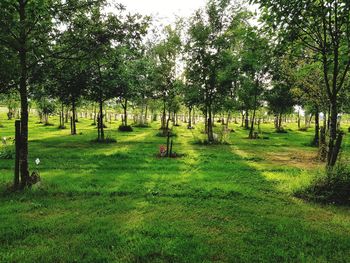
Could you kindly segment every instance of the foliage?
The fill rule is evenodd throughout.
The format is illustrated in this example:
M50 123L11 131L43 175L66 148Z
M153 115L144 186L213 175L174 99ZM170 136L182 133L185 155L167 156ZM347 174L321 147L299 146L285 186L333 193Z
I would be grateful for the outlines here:
M332 169L330 169L324 174L319 174L313 179L311 183L304 188L299 190L295 192L295 195L309 200L321 202L326 203L350 204L350 166L340 163Z
M2 144L0 146L0 159L13 159L15 156L15 149L13 143L11 143L9 142L10 138L8 138L4 137L3 139L2 137Z
M133 130L132 126L128 125L129 126L120 125L122 126L119 126L118 130L124 132L132 132Z

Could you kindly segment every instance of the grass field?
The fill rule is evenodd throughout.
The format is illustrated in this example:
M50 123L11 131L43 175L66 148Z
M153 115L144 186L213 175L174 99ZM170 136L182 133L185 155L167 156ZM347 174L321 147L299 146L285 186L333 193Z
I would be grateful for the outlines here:
M201 135L199 126L193 131L186 130L184 125L175 128L177 135L174 139L174 150L187 155L183 158L173 159L160 159L155 157L160 145L165 143L165 138L156 137L158 124L153 124L152 128L137 128L131 133L117 132L118 123L112 123L106 134L118 140L116 144L97 144L90 141L96 137L96 130L87 119L81 119L77 126L82 135L70 136L68 131L36 124L37 117L32 117L30 125L30 158L31 170L36 169L34 160L40 157L41 163L39 169L42 180L41 184L24 193L10 194L5 192L6 184L12 181L13 160L0 160L0 262L350 262L350 208L346 207L309 203L292 196L293 190L308 182L316 173L321 172L324 166L315 160L317 149L307 146L312 137L312 132L298 132L292 124L287 134L274 133L271 125L264 125L266 140L247 140L247 133L236 125L232 125L236 132L230 134L229 145L206 146L193 143ZM0 136L13 136L13 122L3 121L5 128L0 128ZM1 121L6 116L2 112Z

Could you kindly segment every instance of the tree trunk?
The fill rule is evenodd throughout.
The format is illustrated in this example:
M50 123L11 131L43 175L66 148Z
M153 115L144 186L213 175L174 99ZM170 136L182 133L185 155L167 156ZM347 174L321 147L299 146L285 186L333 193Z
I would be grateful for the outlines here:
M188 125L188 129L191 129L192 127L192 120L191 116L192 112L192 107L189 107L189 114Z
M315 134L314 136L313 145L318 147L320 143L319 141L320 135L320 129L319 116L319 112L318 107L316 107L315 118Z
M229 110L226 122L226 129L230 128L229 127L229 123L231 119L231 113Z
M208 126L207 124L208 128L208 142L210 143L214 142L213 125L212 114L211 105L209 105L208 108Z
M75 102L73 99L72 106L72 114L71 123L72 121L71 126L71 135L76 135L76 109Z
M282 126L282 113L279 114L278 123L278 130L281 130Z
M161 129L164 130L165 130L166 126L166 102L164 98L163 103L163 112L161 122Z
M64 128L65 124L64 123L64 105L62 102L61 106L60 117L60 128Z
M148 122L148 105L146 104L145 110L145 114L144 119L146 125Z
M104 129L104 124L103 119L104 121L103 105L103 101L101 99L99 102L99 107L100 111L99 115L100 119L99 126L100 124L100 140L103 141L105 140Z
M123 126L127 126L128 125L127 118L128 120L127 109L127 105L128 101L129 100L125 99L125 104L121 106L123 106L124 113L123 124L124 122Z
M254 97L254 102L253 115L251 120L251 124L249 136L250 139L254 139L253 138L254 127L255 119L257 104L257 91L258 85L256 85L256 87Z
M21 182L21 188L27 187L29 178L28 163L28 120L29 116L28 111L28 101L27 78L27 56L26 43L27 39L25 27L26 22L26 18L25 7L26 1L20 0L19 2L20 28L20 47L19 51L20 69L20 82L19 87L21 102L21 130L20 139L21 143L20 160Z
M245 123L244 127L245 129L249 129L249 114L248 110L246 110L245 115Z
M208 134L208 125L209 127L208 122L208 108L206 105L205 114L205 133Z
M338 154L337 150L338 150L335 146L335 145L337 138L337 125L338 111L336 102L336 98L332 98L330 108L330 115L329 140L328 147L327 162L327 166L332 168L335 164ZM342 137L343 136L339 134L339 136L341 136Z
M255 117L256 113L256 109L254 106L253 115L251 121L251 125L249 135L249 139L253 139L255 137L253 136L254 130Z
M195 112L195 108L193 108L192 111L193 112L192 117L192 124L195 125L196 125L196 121Z

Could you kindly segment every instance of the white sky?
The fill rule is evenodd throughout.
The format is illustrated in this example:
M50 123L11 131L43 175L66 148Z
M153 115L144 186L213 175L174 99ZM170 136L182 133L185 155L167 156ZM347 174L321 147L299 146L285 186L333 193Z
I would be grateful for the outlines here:
M153 15L160 22L167 24L174 22L177 16L184 17L189 17L193 14L195 10L205 6L207 0L110 0L111 3L120 3L126 6L126 10L132 13L137 12L144 15Z

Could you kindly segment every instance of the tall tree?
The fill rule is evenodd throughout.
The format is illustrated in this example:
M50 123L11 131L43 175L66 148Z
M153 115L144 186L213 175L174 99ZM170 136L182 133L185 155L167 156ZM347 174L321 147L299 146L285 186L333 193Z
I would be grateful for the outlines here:
M330 109L330 128L328 144L327 165L330 168L334 166L337 160L339 152L339 145L342 139L343 134L337 130L337 123L340 104L339 95L345 87L345 82L349 75L350 65L350 21L349 17L350 7L350 2L347 0L294 0L287 1L281 0L252 0L251 2L257 3L264 8L263 17L268 24L278 35L280 40L285 42L292 41L299 42L313 53L315 58L322 64L325 87Z

